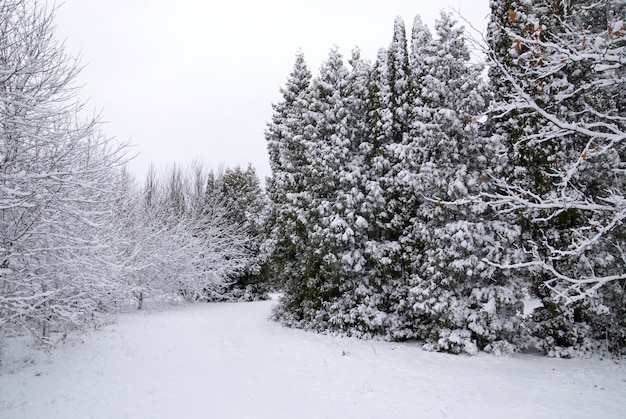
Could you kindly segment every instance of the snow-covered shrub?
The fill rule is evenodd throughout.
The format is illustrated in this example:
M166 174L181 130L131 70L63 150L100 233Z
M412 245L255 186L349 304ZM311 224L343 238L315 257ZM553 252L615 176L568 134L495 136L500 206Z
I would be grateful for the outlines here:
M478 348L471 338L471 333L467 330L457 329L453 330L447 329L440 329L435 337L434 335L432 341L423 345L424 350L446 352L454 354L462 354L473 355L478 352Z
M611 284L602 288L594 298L590 298L573 304L567 304L562 301L543 301L543 307L537 308L533 313L524 323L534 347L550 356L569 358L575 356L593 352L609 352L616 356L622 356L624 352L626 331L626 321L624 305L624 290L616 284ZM608 305L601 302L608 299ZM621 304L614 302L615 297Z
M483 350L486 352L498 357L509 357L517 350L512 344L507 341L496 341L486 346Z

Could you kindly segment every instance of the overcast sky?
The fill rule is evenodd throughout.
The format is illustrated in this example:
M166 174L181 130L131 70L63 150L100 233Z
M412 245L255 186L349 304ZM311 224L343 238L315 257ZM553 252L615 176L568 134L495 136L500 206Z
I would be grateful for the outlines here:
M81 95L91 109L102 111L106 134L135 144L134 152L141 153L129 166L141 182L151 161L159 168L175 163L185 165L197 158L210 168L253 164L262 179L270 173L263 132L272 114L271 104L280 100L279 88L284 84L300 49L314 75L334 44L347 58L354 46L359 46L365 56L373 61L379 48L388 46L392 36L394 18L399 15L405 20L408 36L414 16L419 14L432 31L434 20L442 9L455 9L480 29L484 28L489 11L488 0L419 1L321 0L306 3L290 0L109 0L93 1L65 0L56 12L57 35L66 42L67 51L74 55L82 54L83 71L78 82L84 85Z

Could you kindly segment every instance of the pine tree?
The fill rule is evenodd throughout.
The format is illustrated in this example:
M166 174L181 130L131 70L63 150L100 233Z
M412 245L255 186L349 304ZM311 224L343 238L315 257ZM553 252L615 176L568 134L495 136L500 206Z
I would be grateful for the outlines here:
M395 18L393 39L388 49L388 58L387 62L388 70L389 96L389 104L392 118L391 125L390 139L392 143L402 143L405 139L411 118L410 112L412 99L411 82L411 77L409 59L408 44L406 36L406 29L402 18L399 16Z
M311 117L315 122L310 138L311 171L318 182L311 190L313 204L310 218L311 228L310 242L312 246L309 254L316 268L312 275L306 279L310 285L316 288L319 307L315 325L323 329L335 328L330 324L323 323L329 316L329 307L343 304L341 289L351 275L351 265L342 257L354 247L351 227L352 221L348 216L350 201L348 180L346 174L352 155L352 147L348 122L348 110L346 100L348 70L344 65L342 56L336 48L330 51L328 58L321 66L320 73L313 81L312 92Z
M321 68L319 76L312 80L309 111L305 118L311 123L302 139L307 149L307 164L299 169L307 178L307 206L300 208L302 218L306 219L306 247L302 248L298 257L301 268L299 278L293 281L291 296L301 295L303 299L293 324L302 327L311 327L322 330L341 328L341 320L345 306L343 299L347 284L353 277L354 262L349 258L355 248L353 227L358 217L355 213L352 192L357 185L358 177L353 161L355 148L353 132L349 126L348 83L348 71L344 65L342 55L334 48Z
M351 70L347 77L347 83L344 101L347 112L346 124L349 141L349 155L339 175L341 180L338 192L338 210L344 223L340 230L344 244L341 260L344 267L344 275L339 291L341 296L328 309L333 327L347 334L363 337L384 333L381 320L386 316L381 310L380 278L372 268L375 264L372 253L372 226L374 222L373 204L368 199L368 187L373 183L370 179L372 159L376 149L375 142L371 135L368 116L370 93L370 79L373 73L372 65L362 58L359 50L354 50L350 62Z
M261 249L266 227L267 207L267 201L255 170L250 163L245 171L238 167L225 169L223 173L216 175L211 172L207 184L207 189L205 202L211 207L218 203L227 210L226 216L229 222L240 227L247 235L249 239L246 245L251 255L250 262L239 271L232 274L232 281L222 293L227 299L244 300L254 300L266 297L269 287L268 267Z
M414 19L411 34L410 57L409 65L410 65L412 87L414 90L412 106L421 105L420 96L418 90L421 86L424 77L428 70L427 55L432 43L432 35L428 27L422 21L420 16L416 15Z

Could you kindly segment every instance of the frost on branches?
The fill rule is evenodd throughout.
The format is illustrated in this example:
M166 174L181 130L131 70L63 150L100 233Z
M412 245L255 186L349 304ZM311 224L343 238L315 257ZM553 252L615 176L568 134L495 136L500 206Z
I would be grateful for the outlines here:
M237 208L215 194L215 178L212 172L207 174L201 164L196 163L186 170L178 166L174 166L159 176L152 167L147 176L143 191L129 184L118 208L120 235L123 239L116 249L119 254L118 275L118 295L132 297L140 310L147 299L169 299L181 297L188 301L233 299L232 288L240 276L245 273L256 257L253 251L254 237L246 224L233 218L239 211L250 210L251 206L245 203ZM242 200L250 196L241 193Z
M208 174L204 196L204 217L211 216L205 222L213 227L204 230L208 232L218 231L219 223L223 224L222 229L226 234L222 234L223 243L219 248L223 249L222 262L230 261L232 268L226 270L225 275L229 279L228 283L220 287L220 291L205 295L205 299L212 301L217 300L255 300L267 298L269 282L265 253L261 248L266 226L267 212L267 199L253 166L249 165L244 171L239 167L227 168L222 172ZM216 237L212 237L208 243L216 243ZM243 246L239 246L237 238Z
M535 291L543 300L544 308L537 313L536 333L547 348L585 347L587 337L606 338L616 348L623 348L626 342L625 306L626 268L626 198L626 115L626 79L624 67L626 59L625 3L620 0L608 1L543 1L529 2L493 1L487 53L492 67L490 75L496 87L496 99L491 110L494 136L499 136L508 146L509 176L495 180L499 191L483 194L500 214L512 214L520 220L526 257L521 263L497 264L501 268L525 268L533 278ZM575 324L587 324L592 333L582 329Z

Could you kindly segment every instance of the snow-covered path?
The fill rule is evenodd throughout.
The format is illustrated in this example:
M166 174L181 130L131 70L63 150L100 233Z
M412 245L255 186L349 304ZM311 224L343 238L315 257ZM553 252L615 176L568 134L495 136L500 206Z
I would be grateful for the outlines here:
M64 418L359 418L626 418L626 368L609 360L558 360L529 355L501 358L483 354L472 357L423 352L415 345L337 338L287 329L267 320L273 302L234 304L199 304L156 313L137 313L120 316L118 323L85 337L85 343L68 345L55 351L46 361L12 372L0 368L0 419Z

